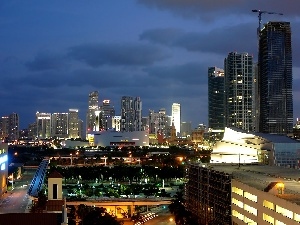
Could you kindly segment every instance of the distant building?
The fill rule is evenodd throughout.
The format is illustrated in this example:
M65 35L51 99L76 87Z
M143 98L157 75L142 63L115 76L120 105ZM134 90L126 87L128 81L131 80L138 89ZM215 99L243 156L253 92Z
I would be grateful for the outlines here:
M3 116L0 120L0 137L2 140L5 139L12 141L14 140L18 140L19 138L19 116L17 113L13 113L7 116Z
M123 96L121 100L121 131L126 132L137 131L141 131L142 129L142 102L140 98L141 97L132 98L134 97L127 96Z
M179 103L173 103L172 106L172 121L174 124L177 134L180 134L181 130L180 128L181 124L181 107Z
M181 122L181 137L186 137L191 135L192 131L192 126L191 122Z
M258 66L259 70L259 91L260 99L259 132L277 134L285 134L292 133L293 127L293 107L292 84L292 57L291 34L290 22L268 22L261 31L259 43L259 62Z
M80 132L79 120L78 109L69 109L68 118L68 137L71 138L79 138L81 137Z
M90 93L88 97L88 109L86 117L86 131L87 133L92 131L96 130L96 111L100 110L99 109L99 95L98 91L94 91Z
M236 127L248 131L253 131L253 104L252 99L253 93L253 57L247 53L242 53L230 52L224 62L225 78L225 125L228 127Z
M37 130L36 137L39 139L43 139L50 138L51 136L51 113L43 113L37 112L36 114L36 118Z
M112 119L115 115L115 110L113 106L111 106L111 104L110 100L103 100L101 108L102 114L102 120L101 125L102 123L102 129L107 130L112 128Z
M112 129L114 129L116 131L121 131L121 116L113 116L112 119Z
M157 134L158 131L163 134L166 135L166 129L168 126L168 122L166 112L167 111L163 108L156 112L153 110L149 110L149 133L152 134Z
M52 137L63 138L68 138L68 113L53 113L51 116L51 135Z
M224 86L225 82L224 77L224 70L216 67L209 67L208 70L208 127L214 130L224 130L225 126L225 108L224 104L225 98L225 90Z
M102 131L98 132L92 132L88 134L88 139L90 143L91 146L100 146L104 147L108 146L115 147L119 147L140 146L149 146L149 136L147 131L136 131L126 132L106 131Z

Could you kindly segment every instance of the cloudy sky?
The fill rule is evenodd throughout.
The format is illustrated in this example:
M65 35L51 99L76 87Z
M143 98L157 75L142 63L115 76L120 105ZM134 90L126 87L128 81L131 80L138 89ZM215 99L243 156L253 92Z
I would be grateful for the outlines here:
M36 111L45 112L67 112L69 108L79 108L82 120L85 116L89 92L96 90L101 94L99 100L110 99L115 107L117 115L120 110L120 100L122 96L138 96L142 99L144 117L150 109L157 111L164 107L170 115L173 101L182 104L182 121L191 121L194 128L200 123L207 123L207 67L212 66L223 68L223 60L230 51L247 52L257 58L257 40L256 31L258 24L257 14L251 11L257 9L283 13L285 15L262 15L263 22L274 21L290 21L292 29L294 88L294 118L298 117L300 113L300 50L299 46L300 34L300 1L294 0L177 0L55 0L48 1L31 0L1 0L0 5L0 69L1 79L0 86L1 102L0 117L15 112L19 114L21 128L26 128L28 124L34 122Z

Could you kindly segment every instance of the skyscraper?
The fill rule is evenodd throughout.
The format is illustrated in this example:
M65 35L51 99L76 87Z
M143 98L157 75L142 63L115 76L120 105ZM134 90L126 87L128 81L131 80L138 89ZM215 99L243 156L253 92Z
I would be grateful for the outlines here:
M179 103L173 103L172 106L172 121L174 124L176 131L177 135L180 134L181 128L180 130L181 122L181 107Z
M68 136L68 113L53 113L51 116L51 135L52 137L67 138Z
M259 42L259 60L258 67L259 75L258 79L260 100L259 131L261 132L277 134L286 134L292 132L293 126L293 107L292 84L292 58L291 35L290 22L268 22L261 31Z
M51 136L51 113L43 113L37 112L36 114L36 118L37 132L36 137L39 139L43 139L50 138Z
M78 138L82 135L80 135L79 118L78 113L78 109L69 109L68 122L68 137L71 138Z
M123 96L121 100L121 131L127 131L125 132L136 131L141 131L142 129L142 102L140 98L141 97L132 98L134 97L127 96Z
M209 67L208 70L208 124L209 128L213 129L214 130L224 130L225 126L225 118L224 99L225 95L224 90L225 92L224 85L224 70L216 67Z
M253 113L252 115L253 107L252 99L253 85L253 56L248 55L248 53L240 53L232 52L228 54L228 57L224 60L225 76L225 125L228 127L236 127L248 131L253 131Z
M91 131L96 130L96 110L97 112L99 108L98 101L99 95L98 91L94 91L89 94L88 103L88 109L86 119L86 130L87 132Z

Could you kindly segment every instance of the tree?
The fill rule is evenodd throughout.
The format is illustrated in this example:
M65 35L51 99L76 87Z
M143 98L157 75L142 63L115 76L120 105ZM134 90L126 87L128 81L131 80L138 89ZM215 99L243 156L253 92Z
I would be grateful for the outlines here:
M85 216L82 221L82 225L122 225L123 223L124 222L117 221L116 218L108 213L107 212L105 208L96 208L90 207L92 208Z

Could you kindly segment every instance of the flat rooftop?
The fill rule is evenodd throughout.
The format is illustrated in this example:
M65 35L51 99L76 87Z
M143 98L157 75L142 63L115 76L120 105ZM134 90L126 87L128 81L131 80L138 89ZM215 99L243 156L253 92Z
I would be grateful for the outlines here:
M283 195L279 195L277 196L286 200L300 205L300 169L287 168L275 166L260 165L242 164L208 164L208 168L226 173L232 176L232 178L250 186L262 191L272 182L280 182L284 183L285 187Z

